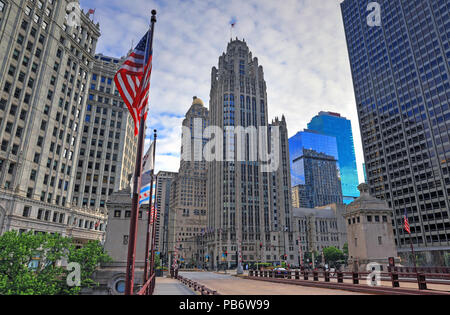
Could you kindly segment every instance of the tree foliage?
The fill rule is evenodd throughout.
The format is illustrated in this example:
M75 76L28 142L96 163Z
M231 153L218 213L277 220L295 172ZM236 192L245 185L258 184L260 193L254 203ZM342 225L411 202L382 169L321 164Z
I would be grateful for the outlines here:
M333 265L337 263L339 261L341 261L345 259L345 255L344 252L335 247L328 247L323 250L324 256L325 256L325 260L328 264Z
M158 268L162 267L161 266L161 261L160 254L155 254L155 261L154 263L155 269ZM195 264L195 261L194 262Z
M344 254L347 256L349 255L348 243L345 243L343 249Z
M70 238L63 237L57 234L42 234L7 232L0 237L0 295L72 295L79 294L82 287L88 287L93 286L92 275L100 263L111 260L104 252L103 248L99 242L90 242L81 249L77 249ZM66 279L70 272L61 265L65 262L75 262L80 264L81 270L81 287L68 287Z

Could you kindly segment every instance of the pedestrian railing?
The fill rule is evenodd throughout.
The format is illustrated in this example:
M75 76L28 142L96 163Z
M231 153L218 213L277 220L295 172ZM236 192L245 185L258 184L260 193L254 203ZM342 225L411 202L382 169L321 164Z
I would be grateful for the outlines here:
M139 291L137 294L138 295L153 295L155 289L156 281L156 275L154 272L153 274L149 279Z
M438 284L449 285L450 290L450 273L432 273L410 272L399 272L393 268L391 273L380 273L377 275L367 272L344 272L338 271L334 272L319 270L305 270L281 271L279 272L268 270L259 271L249 270L249 277L262 278L285 279L319 282L331 282L331 279L336 279L338 284L339 283L343 284L345 279L350 279L353 285L359 285L361 280L373 279L374 281L378 275L380 280L391 281L393 288L400 288L400 282L417 282L419 290L428 290L428 284Z
M450 274L450 268L448 267L388 267L388 272L412 273L413 273L417 272L423 274Z
M212 290L203 285L189 279L183 277L179 275L175 278L185 285L192 289L196 292L200 292L201 295L221 295L216 291Z

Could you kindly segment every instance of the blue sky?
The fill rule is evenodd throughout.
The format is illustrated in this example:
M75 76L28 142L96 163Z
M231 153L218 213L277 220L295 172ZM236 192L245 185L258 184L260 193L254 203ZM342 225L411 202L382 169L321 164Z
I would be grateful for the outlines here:
M307 127L308 122L320 111L338 112L352 121L360 182L363 181L362 165L363 155L350 69L340 9L338 0L245 0L169 0L163 1L141 0L126 1L120 0L81 0L82 9L96 8L95 19L100 25L102 35L97 46L97 53L118 57L125 55L132 46L137 43L147 30L152 9L158 10L158 20L155 30L153 71L151 84L149 134L157 127L159 134L159 140L157 148L157 166L158 170L178 171L181 140L181 123L192 102L192 97L197 96L204 100L206 107L209 102L211 67L217 66L218 58L225 50L230 38L230 21L237 20L232 37L244 38L264 69L268 90L269 119L286 114L290 137Z

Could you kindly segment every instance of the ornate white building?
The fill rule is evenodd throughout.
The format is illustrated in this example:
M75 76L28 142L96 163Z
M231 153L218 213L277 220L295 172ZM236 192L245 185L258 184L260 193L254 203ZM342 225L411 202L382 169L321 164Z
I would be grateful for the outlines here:
M34 1L0 0L0 211L0 233L12 230L57 233L74 237L80 244L91 239L103 240L106 216L104 212L77 208L71 204L76 170L80 147L81 136L97 40L100 35L99 25L94 24L83 11L80 15L80 25L71 26L66 9L70 1Z

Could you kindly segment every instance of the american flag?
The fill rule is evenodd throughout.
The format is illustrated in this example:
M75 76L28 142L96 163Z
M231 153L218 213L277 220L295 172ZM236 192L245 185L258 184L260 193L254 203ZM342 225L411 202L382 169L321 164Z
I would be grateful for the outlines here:
M139 131L139 125L142 117L146 119L147 108L150 84L150 80L152 68L152 51L147 48L151 40L151 31L148 31L133 51L128 56L117 73L114 80L119 93L127 106L135 123L135 135L138 135Z
M149 216L150 214L150 224L153 224L157 214L156 195L156 191L157 181L155 180L156 181L152 181L152 183L153 189L152 187L153 193L151 197L151 206Z
M405 208L404 221L404 228L406 232L407 230L408 234L411 234L409 221L408 218L407 214L407 210Z
M151 209L151 223L152 225L155 219L156 219L157 213L157 209L156 205L153 205Z

